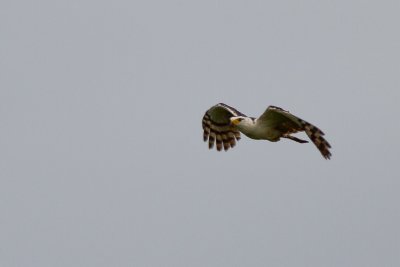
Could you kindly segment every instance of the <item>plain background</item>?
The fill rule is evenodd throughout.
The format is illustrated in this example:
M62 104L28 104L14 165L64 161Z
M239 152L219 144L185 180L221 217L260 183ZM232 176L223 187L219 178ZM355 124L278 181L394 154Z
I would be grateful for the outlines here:
M56 1L52 0L26 1L2 0L0 8L0 266L333 266L400 266L400 183L399 164L400 66L399 1L229 1L225 0L179 1L102 1L86 0ZM331 160L326 162L312 144L300 144L287 140L276 143L244 139L230 152L209 151L202 139L201 119L207 108L222 101L250 116L259 116L268 105L277 105L320 127L333 147Z

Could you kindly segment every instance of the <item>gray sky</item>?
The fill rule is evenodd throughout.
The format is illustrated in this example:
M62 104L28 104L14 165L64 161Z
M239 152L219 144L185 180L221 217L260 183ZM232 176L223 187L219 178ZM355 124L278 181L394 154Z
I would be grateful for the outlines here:
M400 5L398 1L176 1L100 1L88 0L56 1L5 1L0 6L0 266L11 266L326 266L400 266L399 149L400 52L399 17ZM218 102L224 102L251 116L259 116L268 105L277 105L320 127L333 147L331 160L326 162L312 144L298 144L289 140L273 143L243 138L235 149L226 152L209 151L202 139L201 118L207 109Z

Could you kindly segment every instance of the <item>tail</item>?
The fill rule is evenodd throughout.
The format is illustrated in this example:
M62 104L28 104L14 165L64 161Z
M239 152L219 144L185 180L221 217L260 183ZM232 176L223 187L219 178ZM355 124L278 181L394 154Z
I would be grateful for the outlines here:
M286 135L281 137L286 138L294 141L300 143L308 143L308 141L300 139L296 137L288 135Z

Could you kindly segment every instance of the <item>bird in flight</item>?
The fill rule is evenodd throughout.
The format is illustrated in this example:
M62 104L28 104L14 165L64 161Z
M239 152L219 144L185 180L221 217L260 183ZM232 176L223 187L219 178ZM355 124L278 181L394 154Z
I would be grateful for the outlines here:
M309 143L290 134L304 131L315 145L325 159L330 159L331 155L329 150L331 146L323 137L324 133L317 127L295 116L289 112L281 108L274 106L269 106L263 114L259 118L249 117L234 108L222 103L213 106L205 112L202 121L203 131L204 129L203 138L206 143L208 140L209 149L213 148L215 142L217 151L222 151L222 147L226 152L229 148L233 148L240 139L240 132L252 139L263 140L268 140L272 142L276 142L283 138L289 139L299 143Z

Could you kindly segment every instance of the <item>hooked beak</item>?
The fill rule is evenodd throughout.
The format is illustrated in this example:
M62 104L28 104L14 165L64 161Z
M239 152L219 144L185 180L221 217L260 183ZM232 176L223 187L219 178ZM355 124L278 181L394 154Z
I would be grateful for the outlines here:
M234 117L230 118L232 124L235 125L235 126L239 124L241 120L239 119L241 118L232 118Z

